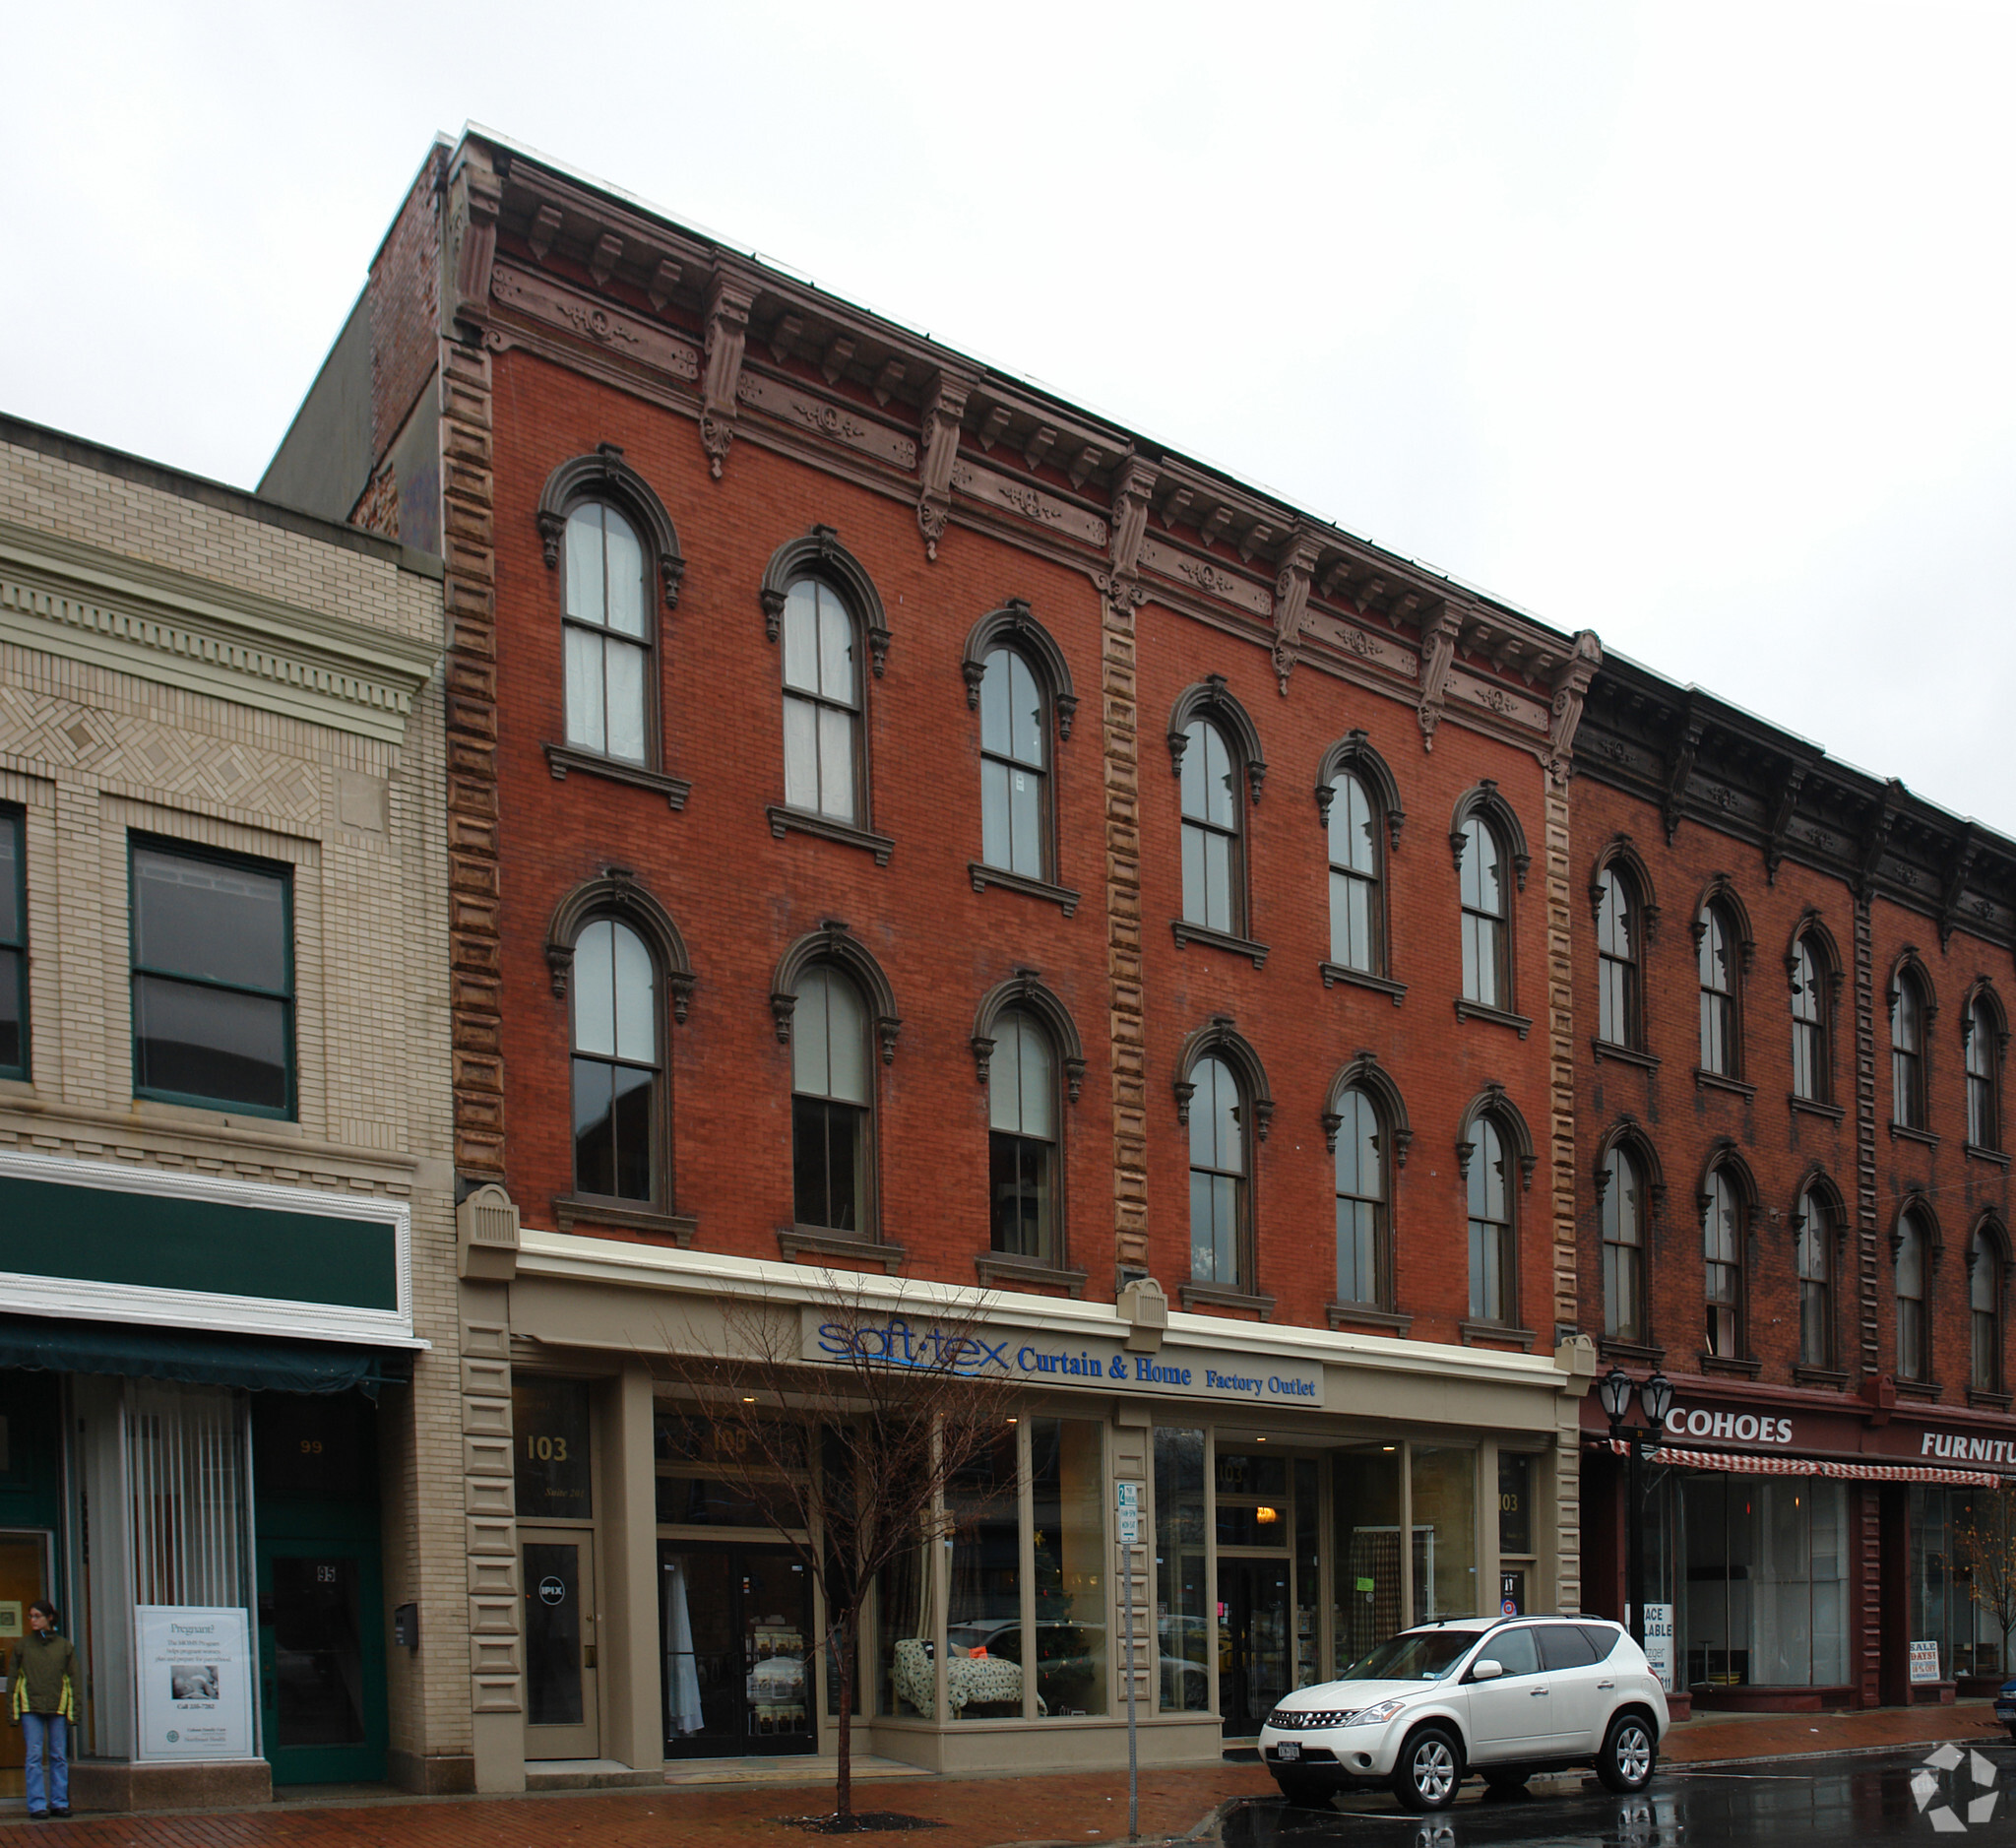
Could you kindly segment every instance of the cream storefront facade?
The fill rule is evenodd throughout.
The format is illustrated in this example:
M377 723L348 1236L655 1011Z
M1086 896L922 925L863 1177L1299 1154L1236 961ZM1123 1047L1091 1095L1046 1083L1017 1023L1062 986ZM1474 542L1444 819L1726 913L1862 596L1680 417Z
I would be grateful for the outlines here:
M854 1748L947 1771L1125 1762L1127 1612L1132 1615L1139 1750L1145 1764L1214 1761L1226 1737L1250 1737L1281 1693L1323 1679L1406 1622L1491 1609L1576 1609L1577 1427L1594 1358L1581 1342L1544 1358L1168 1312L1151 1284L1113 1305L993 1293L525 1230L498 1190L484 1189L464 1206L465 1377L474 1386L471 1498L492 1507L471 1576L499 1594L472 1599L479 1784L560 1781L583 1759L625 1764L642 1781L682 1757L835 1751L839 1698L818 1588L720 1459L717 1433L673 1353L716 1353L733 1315L793 1317L806 1366L830 1365L848 1339L882 1342L896 1365L928 1352L942 1321L978 1336L976 1368L1014 1380L996 1446L951 1486L933 1543L881 1575L863 1613ZM1115 1506L1124 1489L1139 1502L1139 1544L1122 1546Z

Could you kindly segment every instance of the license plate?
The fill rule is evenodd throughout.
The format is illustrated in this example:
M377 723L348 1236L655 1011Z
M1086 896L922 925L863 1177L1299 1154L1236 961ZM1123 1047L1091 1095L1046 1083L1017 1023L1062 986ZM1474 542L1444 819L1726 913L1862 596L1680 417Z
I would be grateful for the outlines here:
M1276 1756L1278 1760L1285 1761L1295 1760L1299 1758L1300 1748L1297 1742L1287 1742L1278 1745L1276 1749Z

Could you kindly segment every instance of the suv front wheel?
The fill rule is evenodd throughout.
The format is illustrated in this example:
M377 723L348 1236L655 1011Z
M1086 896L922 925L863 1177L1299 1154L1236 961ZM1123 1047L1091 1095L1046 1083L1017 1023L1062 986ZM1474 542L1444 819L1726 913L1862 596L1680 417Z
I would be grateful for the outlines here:
M1460 1742L1446 1729L1436 1724L1422 1727L1406 1742L1393 1775L1393 1790L1403 1806L1412 1811L1424 1812L1445 1809L1453 1804L1463 1773Z
M1636 1793L1650 1781L1656 1760L1656 1739L1650 1722L1640 1713L1626 1711L1611 1720L1596 1764L1598 1776L1608 1790L1622 1794Z

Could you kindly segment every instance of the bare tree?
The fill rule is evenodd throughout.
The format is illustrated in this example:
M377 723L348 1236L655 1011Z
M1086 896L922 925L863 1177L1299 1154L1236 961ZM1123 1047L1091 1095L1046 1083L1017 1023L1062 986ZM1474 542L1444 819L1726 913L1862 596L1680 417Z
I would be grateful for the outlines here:
M1016 1382L979 1339L986 1303L951 1307L882 1284L825 1273L811 1305L767 1298L717 1298L713 1315L690 1316L685 1331L665 1330L669 1368L710 1429L709 1461L725 1485L756 1509L824 1590L825 1625L807 1651L807 1669L832 1644L840 1713L835 1822L845 1828L852 1817L850 1746L861 1615L867 1593L885 1567L950 1530L945 1492L996 1443ZM963 1491L959 1501L970 1519L976 1498Z
M2007 1488L1998 1488L1973 1498L1967 1517L1955 1526L1955 1550L1974 1603L1997 1623L2002 1632L2002 1673L2016 1672L2009 1655L2010 1634L2016 1627L2016 1529L2012 1529L2010 1496Z

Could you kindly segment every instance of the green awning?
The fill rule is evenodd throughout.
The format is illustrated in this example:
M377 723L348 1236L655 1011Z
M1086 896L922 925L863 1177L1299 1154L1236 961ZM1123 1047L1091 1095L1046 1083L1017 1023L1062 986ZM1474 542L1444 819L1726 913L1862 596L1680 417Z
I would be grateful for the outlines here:
M156 1378L185 1383L302 1393L335 1393L357 1387L374 1398L380 1384L411 1377L411 1351L145 1327L129 1323L0 1315L0 1368Z

